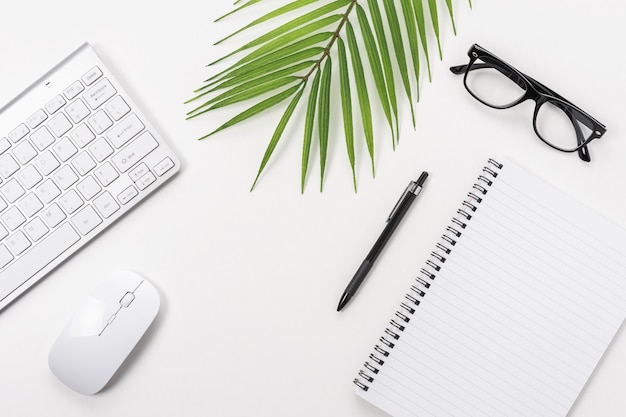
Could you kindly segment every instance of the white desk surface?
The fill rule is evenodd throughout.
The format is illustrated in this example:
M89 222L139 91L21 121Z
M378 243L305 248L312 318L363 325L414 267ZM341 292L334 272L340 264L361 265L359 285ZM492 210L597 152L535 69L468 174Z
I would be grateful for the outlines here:
M415 276L485 160L492 155L506 155L625 227L626 117L625 2L532 0L521 2L474 0L474 11L469 10L466 0L456 0L458 37L442 15L444 62L434 60L432 85L422 81L422 97L417 109L417 132L412 129L407 104L402 102L400 147L393 153L384 122L376 121L377 179L372 180L363 139L357 145L359 191L353 193L340 122L335 119L324 193L319 194L319 159L314 155L305 195L299 194L301 127L290 126L254 193L248 191L281 110L273 111L203 142L195 140L234 114L232 108L189 123L183 116L190 108L182 104L211 72L204 65L240 43L235 39L219 49L211 44L252 18L247 13L215 25L211 21L232 8L230 1L111 1L93 3L75 0L40 1L26 0L4 5L0 27L0 102L9 100L84 41L90 41L185 162L182 172L161 190L0 314L0 416L300 416L382 417L383 413L355 396L352 381ZM163 303L158 319L109 387L96 396L82 396L67 390L47 369L48 348L72 314L109 270L134 269L149 278L162 293ZM475 41L578 104L609 127L605 137L589 146L593 161L588 165L573 155L551 150L536 138L531 127L532 104L505 111L492 110L473 99L447 67L468 62L466 51ZM571 412L571 417L626 415L626 331L622 328ZM382 229L386 217L402 190L424 169L431 174L422 195L388 245L355 300L340 314L334 311L342 291ZM285 3L279 0L266 0L262 9Z

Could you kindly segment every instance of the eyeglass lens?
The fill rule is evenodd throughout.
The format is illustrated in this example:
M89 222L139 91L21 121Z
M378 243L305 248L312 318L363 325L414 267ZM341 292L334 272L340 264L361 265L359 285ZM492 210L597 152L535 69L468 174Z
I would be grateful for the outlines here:
M558 148L568 151L574 150L579 147L579 140L584 141L591 136L592 130L579 121L576 114L581 115L565 103L555 100L548 99L538 107L534 123L537 134L545 141ZM575 124L579 128L580 138L576 133Z
M534 120L535 130L541 139L552 146L565 151L573 151L579 148L581 143L588 139L592 133L593 122L567 103L556 99L547 98L539 101ZM468 69L465 84L470 93L478 99L489 106L502 109L510 107L519 103L527 92L526 82L520 78L517 74L498 64L492 64L487 60L477 58ZM577 133L576 127L580 130Z
M479 58L474 61L470 67L465 80L466 85L468 89L474 96L488 105L498 108L506 108L516 103L525 95L526 91L501 71L493 67L490 63L486 62Z

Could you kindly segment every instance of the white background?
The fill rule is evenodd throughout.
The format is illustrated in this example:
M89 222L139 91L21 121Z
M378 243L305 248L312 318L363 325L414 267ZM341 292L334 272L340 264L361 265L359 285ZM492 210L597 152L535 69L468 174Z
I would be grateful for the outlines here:
M319 158L314 155L304 196L299 191L302 125L290 124L255 192L248 192L266 146L282 111L277 109L202 142L195 140L235 114L233 108L187 123L183 117L190 107L182 104L213 70L204 65L251 38L244 34L217 48L211 44L264 12L285 3L280 0L265 0L259 7L215 25L211 21L232 8L229 2L179 0L163 2L110 0L106 2L48 1L3 2L0 29L0 102L6 102L87 39L183 159L183 171L156 194L0 314L0 416L173 416L383 416L381 412L355 396L352 381L397 305L488 156L505 155L625 227L626 175L625 50L624 2L532 0L521 2L475 0L472 12L465 0L454 1L459 35L454 37L443 8L441 12L444 62L433 59L433 83L422 80L416 132L412 129L407 102L401 102L401 145L393 152L385 123L379 119L375 125L377 178L372 180L364 139L357 137L358 194L353 192L340 121L334 119L324 192L319 192ZM145 275L161 292L163 304L156 322L106 390L88 398L71 392L56 380L47 367L47 352L63 326L96 285L114 269L132 269ZM531 127L532 105L527 103L507 111L492 110L473 99L447 67L467 62L468 47L475 41L576 103L608 126L606 137L590 145L592 163L584 163L574 155L551 150L536 138ZM626 416L626 334L621 330L571 412L571 416ZM384 251L355 300L341 314L335 311L340 294L384 226L385 218L409 180L416 178L423 169L431 173L423 192ZM295 114L302 121L303 105Z

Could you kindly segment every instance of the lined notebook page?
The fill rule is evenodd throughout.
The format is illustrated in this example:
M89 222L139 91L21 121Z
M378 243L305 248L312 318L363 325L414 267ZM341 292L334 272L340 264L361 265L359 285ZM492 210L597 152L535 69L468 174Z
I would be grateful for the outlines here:
M505 164L482 200L469 221L460 217L467 225L459 238L447 233L457 241L449 254L437 250L445 259L439 272L427 267L435 276L415 312L396 342L387 357L375 354L385 362L382 366L370 361L379 371L364 370L374 381L363 380L368 390L357 389L358 394L395 417L414 416L565 416L625 318L626 312L626 234L624 230L508 161L500 161Z

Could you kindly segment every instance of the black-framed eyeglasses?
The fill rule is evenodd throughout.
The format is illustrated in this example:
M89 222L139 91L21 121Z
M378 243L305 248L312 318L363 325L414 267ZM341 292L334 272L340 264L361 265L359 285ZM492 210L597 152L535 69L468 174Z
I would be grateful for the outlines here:
M477 44L475 44L468 50L469 64L451 67L450 70L455 74L464 74L464 84L468 92L479 101L488 106L498 109L504 109L512 107L530 99L536 102L533 119L534 131L541 140L553 148L565 152L578 152L580 159L587 162L591 160L587 146L590 142L603 136L606 131L605 126L569 101L534 79L516 69Z

